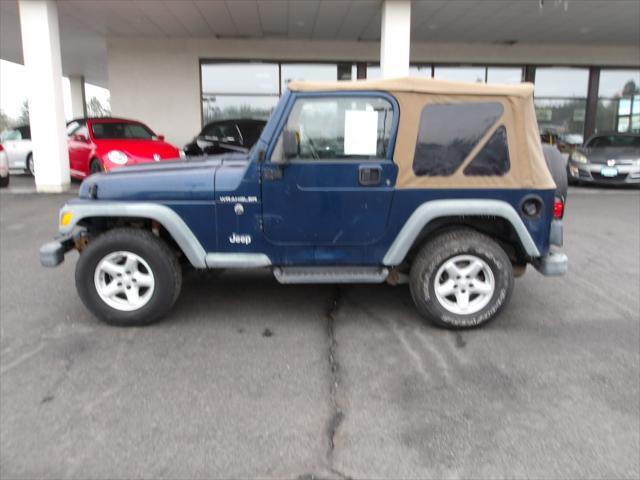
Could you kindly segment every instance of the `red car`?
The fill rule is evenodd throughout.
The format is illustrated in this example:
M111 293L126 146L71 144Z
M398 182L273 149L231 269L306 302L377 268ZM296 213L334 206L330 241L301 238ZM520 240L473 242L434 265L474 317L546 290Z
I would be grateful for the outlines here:
M180 158L184 155L178 148L164 141L164 137L156 134L143 123L131 120L116 118L89 118L74 120L67 124L70 170L71 177L78 179L84 178L93 173L104 172L119 167L157 161L172 160Z

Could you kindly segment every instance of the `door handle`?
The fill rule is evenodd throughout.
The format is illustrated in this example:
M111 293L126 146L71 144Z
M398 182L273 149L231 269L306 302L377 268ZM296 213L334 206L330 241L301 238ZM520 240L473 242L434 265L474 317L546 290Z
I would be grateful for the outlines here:
M358 173L358 180L360 185L365 186L369 186L380 185L382 178L382 167L378 165L374 166L360 166Z

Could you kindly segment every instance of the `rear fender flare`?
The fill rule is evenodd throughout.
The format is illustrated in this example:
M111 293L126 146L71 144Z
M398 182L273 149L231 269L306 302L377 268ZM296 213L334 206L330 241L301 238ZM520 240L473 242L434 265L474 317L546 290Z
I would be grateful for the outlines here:
M475 199L453 199L451 200L436 200L424 203L417 208L406 222L387 251L383 259L383 264L387 266L395 266L400 264L404 259L418 236L426 225L439 217L452 216L471 216L475 217L492 216L503 218L511 224L519 238L524 251L531 257L539 257L540 253L530 234L519 215L509 203L499 200Z

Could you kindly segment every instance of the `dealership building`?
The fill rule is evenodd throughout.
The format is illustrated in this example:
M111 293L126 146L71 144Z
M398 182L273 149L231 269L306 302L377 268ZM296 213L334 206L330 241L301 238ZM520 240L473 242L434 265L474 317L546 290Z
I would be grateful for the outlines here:
M579 139L601 132L640 132L640 0L428 0L150 0L128 1L42 0L5 0L0 3L0 58L25 65L29 82L29 102L38 191L62 191L70 185L61 76L70 77L74 117L85 117L84 81L110 89L112 115L140 120L180 147L193 138L207 121L233 117L266 118L291 79L334 80L413 76L491 83L535 82L535 103L540 128Z

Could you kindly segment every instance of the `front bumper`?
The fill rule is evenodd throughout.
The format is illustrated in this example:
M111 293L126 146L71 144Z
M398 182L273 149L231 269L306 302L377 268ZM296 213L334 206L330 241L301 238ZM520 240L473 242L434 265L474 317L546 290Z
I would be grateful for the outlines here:
M65 254L76 246L76 241L72 235L67 235L55 240L47 243L41 246L39 252L41 266L51 268L55 267L63 262Z
M570 160L568 164L568 174L572 179L584 182L593 183L615 185L640 184L640 167L632 165L620 164L609 167L605 165L589 163L585 164L580 163L576 163ZM617 174L610 176L602 174L603 169L615 168Z
M549 253L543 257L537 258L532 262L534 267L542 274L546 276L563 276L568 270L568 259L567 255L561 252L557 252L549 251Z

